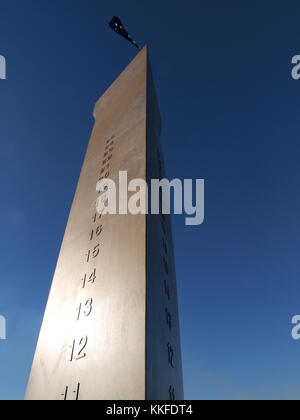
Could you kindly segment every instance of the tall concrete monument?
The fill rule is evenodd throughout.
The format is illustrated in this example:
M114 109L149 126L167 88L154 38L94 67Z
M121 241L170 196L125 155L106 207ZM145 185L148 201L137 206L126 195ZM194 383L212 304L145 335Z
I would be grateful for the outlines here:
M96 184L100 179L109 178L118 183L119 171L128 171L128 179L141 178L150 183L151 179L165 178L164 168L160 145L161 123L147 50L146 46L136 57L96 104L94 113L95 123L84 161L63 241L40 334L26 395L29 400L183 400L183 386L176 282L170 218L166 215L138 215L124 214L100 216L96 211Z

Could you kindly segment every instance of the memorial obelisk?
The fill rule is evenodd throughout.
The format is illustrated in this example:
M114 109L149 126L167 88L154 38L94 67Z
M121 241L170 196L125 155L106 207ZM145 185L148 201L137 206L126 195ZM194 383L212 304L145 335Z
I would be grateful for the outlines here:
M170 217L166 215L137 215L125 214L99 216L96 210L96 185L99 180L108 177L117 183L120 171L128 171L128 179L143 179L148 182L165 176L160 144L161 120L146 46L130 64L96 104L94 113L95 123L84 161L63 241L46 309L26 394L27 400L183 400L182 370L176 282Z

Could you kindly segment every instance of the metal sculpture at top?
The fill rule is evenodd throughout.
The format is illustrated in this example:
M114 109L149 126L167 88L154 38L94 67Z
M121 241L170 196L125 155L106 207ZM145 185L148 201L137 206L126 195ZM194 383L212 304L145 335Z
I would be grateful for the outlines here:
M132 43L137 49L140 49L137 43L133 39L129 33L127 32L122 23L120 19L116 16L114 16L110 22L109 25L112 30L120 35L125 39Z

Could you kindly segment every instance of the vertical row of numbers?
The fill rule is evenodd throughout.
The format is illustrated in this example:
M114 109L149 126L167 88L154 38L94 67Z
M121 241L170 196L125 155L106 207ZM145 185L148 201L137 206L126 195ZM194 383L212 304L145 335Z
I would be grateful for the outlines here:
M92 215L91 226L88 235L89 245L83 256L86 268L80 280L80 287L81 293L85 292L86 297L82 297L76 306L74 312L74 322L79 323L84 322L92 316L96 302L93 295L94 287L97 281L97 261L101 254L101 248L103 245L101 239L104 229L101 214L96 213ZM89 338L87 334L81 337L73 339L69 346L69 354L68 358L70 364L78 363L79 361L88 357ZM109 177L111 169L111 161L113 156L114 144L114 135L106 141L105 146L104 154L99 165L99 170L98 181ZM79 401L80 393L80 383L78 382L77 386L73 389L67 386L61 396L62 400L74 399ZM89 295L88 299L86 294Z
M164 282L163 286L166 304L165 309L165 316L166 326L170 335L172 329L172 314L169 308L169 306L171 299L171 294L169 282L169 274L170 270L169 266L168 245L167 229L166 218L162 211L162 200L160 200L160 212L161 220L160 220L162 235L162 262L164 277ZM175 369L174 353L174 349L169 340L166 345L167 358L170 369ZM161 155L159 150L157 150L158 165L159 173L159 179L161 180L163 177L163 164L161 159ZM170 400L175 400L175 387L171 384L168 390Z

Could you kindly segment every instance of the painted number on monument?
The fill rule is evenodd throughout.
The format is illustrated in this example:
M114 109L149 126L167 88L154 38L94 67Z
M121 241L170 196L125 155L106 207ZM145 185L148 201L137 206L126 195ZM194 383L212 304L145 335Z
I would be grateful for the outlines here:
M174 365L174 350L171 344L169 343L167 344L168 352L168 361L172 368L176 367Z
M170 386L169 389L169 396L171 401L174 401L175 399L175 390L174 386Z
M166 321L168 326L171 331L172 328L172 316L167 307L166 309Z
M108 178L110 174L110 166L111 160L113 156L114 144L114 140L113 140L115 136L113 135L111 138L106 141L106 144L104 152L103 160L101 165L100 176L99 181L100 181L105 178Z
M88 343L88 337L86 336L78 340L74 340L71 346L70 347L71 351L70 362L75 361L73 360L78 360L82 359L86 357L86 353L85 350Z
M96 268L95 268L91 275L88 278L86 274L84 276L81 280L83 283L83 287L82 285L83 290L85 288L87 283L91 283L94 284L97 277L96 276Z
M92 222L95 223L96 223L96 222L99 218L99 221L102 217L102 214L95 213L92 218Z
M100 244L99 244L97 245L93 248L94 249L88 251L86 255L86 262L89 262L92 257L93 259L97 258L100 252Z
M94 237L99 237L101 234L103 230L103 226L101 225L99 226L94 230L93 229L90 236L90 240L92 241Z
M86 303L82 304L80 302L80 304L77 309L76 307L77 315L77 321L84 317L88 317L91 313L93 309L93 299L91 298L86 301Z
M80 383L78 383L76 388L74 390L70 390L69 386L66 386L64 393L61 394L61 396L64 401L68 400L72 398L74 400L79 400L80 387Z

